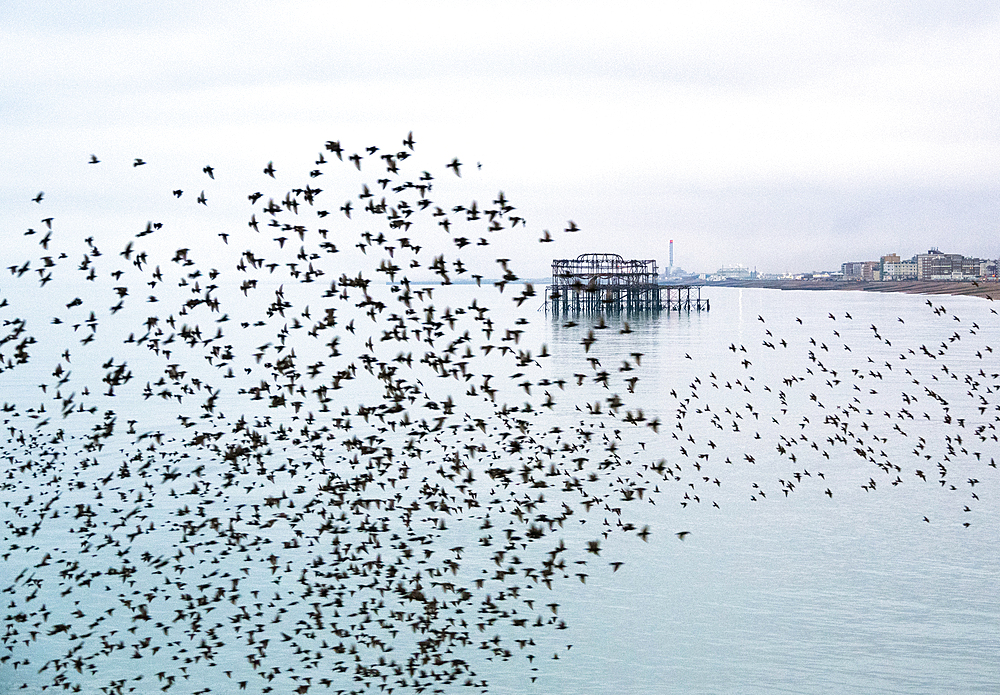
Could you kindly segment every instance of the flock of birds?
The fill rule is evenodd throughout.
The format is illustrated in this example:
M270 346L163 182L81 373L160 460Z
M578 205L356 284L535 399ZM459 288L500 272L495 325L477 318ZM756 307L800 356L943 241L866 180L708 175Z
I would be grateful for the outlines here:
M169 223L141 222L124 239L115 231L82 233L45 209L59 193L25 196L25 212L41 220L23 234L27 256L8 261L0 307L0 381L3 385L3 631L0 635L0 682L7 688L83 692L452 692L463 687L489 691L484 664L517 661L532 683L543 674L540 663L566 654L559 587L621 569L621 537L687 539L698 530L658 529L648 504L720 507L731 467L760 467L760 480L737 493L759 503L813 488L823 500L858 475L866 492L902 485L932 485L953 496L969 528L982 480L995 479L1000 381L985 330L928 300L928 311L955 328L941 345L894 346L901 328L872 326L859 334L849 313L807 318L818 330L804 347L759 316L753 344L730 345L731 360L654 399L639 400L652 356L617 346L630 325L596 316L554 317L556 330L579 337L570 373L551 368L552 347L528 343L541 298L492 248L502 236L549 244L560 236L532 231L502 191L486 200L444 201L464 167L456 157L437 174L417 166L412 132L397 148L351 150L329 140L302 185L281 187L284 172L272 161L262 167L261 188L241 199L247 214L213 235ZM163 187L176 205L209 206L228 195L221 168L205 164L194 187ZM901 385L898 410L876 412L872 397ZM147 171L157 165L136 157L125 170ZM318 187L337 177L337 193ZM83 167L109 166L95 155Z

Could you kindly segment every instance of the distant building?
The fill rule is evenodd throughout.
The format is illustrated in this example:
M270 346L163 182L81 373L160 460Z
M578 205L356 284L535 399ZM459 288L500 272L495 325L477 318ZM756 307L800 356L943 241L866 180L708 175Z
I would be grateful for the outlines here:
M748 268L741 265L732 265L728 266L724 266L717 271L710 279L743 280L747 280L752 278L756 275Z
M881 279L880 262L872 261L864 261L860 262L850 262L842 264L842 275L844 280L853 281L876 281Z
M885 281L904 280L913 280L917 279L917 265L914 259L903 260L896 254L889 254L881 258L880 263L880 271L881 279Z
M937 248L933 248L924 254L919 254L914 257L917 271L916 276L918 280L970 280L982 278L986 275L987 261L977 258L965 257L960 254L948 254L940 252Z

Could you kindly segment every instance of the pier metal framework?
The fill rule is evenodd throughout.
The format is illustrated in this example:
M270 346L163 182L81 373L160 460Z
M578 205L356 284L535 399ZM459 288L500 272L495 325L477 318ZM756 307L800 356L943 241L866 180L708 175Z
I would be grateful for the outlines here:
M690 285L659 285L656 260L627 260L616 254L592 253L581 255L574 259L557 259L552 261L552 283L546 290L546 307L557 313L570 312L660 311L705 310L709 309L707 300L700 300L700 286L692 299Z
M682 285L660 285L661 308L670 311L700 311L709 309L709 300L700 298L700 286ZM697 292L692 298L692 288Z

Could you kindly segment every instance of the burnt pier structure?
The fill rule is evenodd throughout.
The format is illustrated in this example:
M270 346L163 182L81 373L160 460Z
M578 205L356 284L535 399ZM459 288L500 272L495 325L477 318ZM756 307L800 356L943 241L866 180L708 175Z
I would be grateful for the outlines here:
M551 284L546 290L545 307L557 313L580 312L586 313L607 312L674 311L709 310L709 302L700 298L700 286L659 284L656 260L626 260L617 254L593 253L581 255L574 259L553 259ZM692 298L692 288L696 293Z

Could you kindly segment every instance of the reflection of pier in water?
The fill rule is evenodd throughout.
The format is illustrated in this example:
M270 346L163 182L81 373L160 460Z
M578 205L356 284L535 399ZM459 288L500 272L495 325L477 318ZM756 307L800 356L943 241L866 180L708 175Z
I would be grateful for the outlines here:
M616 254L583 254L574 259L558 259L552 261L552 283L545 291L545 306L555 312L575 312L692 311L709 310L709 302L700 298L700 286L658 284L656 260L626 260ZM692 288L697 292L692 298Z

